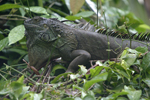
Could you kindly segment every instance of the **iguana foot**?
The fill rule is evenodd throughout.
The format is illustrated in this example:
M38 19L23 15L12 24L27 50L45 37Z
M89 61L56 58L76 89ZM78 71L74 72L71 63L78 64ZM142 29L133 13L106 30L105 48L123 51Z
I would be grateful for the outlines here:
M73 72L77 71L78 67L79 69L78 65L83 65L87 63L88 63L88 62L91 58L91 57L90 53L84 50L74 50L71 54L71 58L73 58L72 62L70 63L68 68L66 72Z

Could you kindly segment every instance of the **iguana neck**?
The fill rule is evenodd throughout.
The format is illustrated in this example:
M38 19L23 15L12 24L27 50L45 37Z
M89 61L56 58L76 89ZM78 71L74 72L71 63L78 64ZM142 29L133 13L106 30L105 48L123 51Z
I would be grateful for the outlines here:
M56 19L50 19L50 24L49 22L50 29L51 29L54 34L55 32L55 36L58 37L55 41L54 43L53 41L53 47L57 48L61 49L59 48L64 48L65 44L66 45L72 44L74 46L70 46L74 49L76 48L78 43L77 42L74 32L74 28L70 27L67 25L61 22ZM65 48L67 48L66 46Z

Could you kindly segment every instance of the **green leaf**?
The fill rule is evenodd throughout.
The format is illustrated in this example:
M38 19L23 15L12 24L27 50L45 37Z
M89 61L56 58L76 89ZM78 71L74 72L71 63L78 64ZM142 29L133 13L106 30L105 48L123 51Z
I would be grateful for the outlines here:
M73 100L83 100L79 97L75 97L75 99Z
M61 78L59 77L66 76L71 73L69 72L70 73L65 73L61 74L56 77L55 78L55 79L51 81L51 83L55 83Z
M128 93L129 92L120 91L122 92L118 92L110 95L106 97L104 97L100 100L116 100L117 97L123 95L127 95ZM122 100L124 100L123 98Z
M44 14L48 15L48 14L45 8L37 6L33 6L28 8L27 7L23 7L27 10L31 10L29 11L40 14Z
M70 7L70 0L64 0L67 7L71 12Z
M13 91L17 90L23 86L23 83L17 82L18 81L13 81L10 85L10 86L13 90Z
M42 94L40 92L39 94L35 93L34 94L34 100L41 100L42 98Z
M6 46L8 45L8 37L5 38L1 40L0 41L0 51Z
M125 69L129 68L132 64L133 65L137 57L137 55L135 54L127 54L125 58L122 58L122 62L121 65L123 65L126 61L127 66L124 66ZM124 62L124 63L123 64L123 62Z
M140 33L140 29L141 30L150 30L150 26L149 26L145 24L140 24L136 29L137 31L138 29ZM141 32L144 32L142 31Z
M65 18L69 20L74 20L72 21L79 19L81 19L81 17L75 16L66 16Z
M22 16L25 16L26 13L23 7L22 7L20 8L19 9L19 10Z
M122 91L120 92L115 93L111 96L115 98L116 98L121 95L127 95L129 93L127 92Z
M57 18L60 17L60 16L63 16L66 17L68 14L65 13L65 12L62 11L57 9L59 9L49 8L50 10L54 12L52 13L53 15L51 15L51 18L54 18L52 16L55 15ZM59 17L58 14L60 15ZM54 13L55 12L55 13Z
M119 74L123 76L129 80L130 80L130 75L123 70L117 69L116 70Z
M96 76L100 73L103 68L102 66L99 66L95 67L95 69L91 69L90 71L91 75L91 77L95 77Z
M140 53L133 49L127 48L123 51L123 52L121 56L122 61L121 64L124 68L125 69L129 68L132 64L133 65L137 57Z
M6 65L6 70L10 68L11 66Z
M141 96L142 92L141 90L135 90L135 89L130 87L124 86L124 91L129 93L127 95L130 100L139 100Z
M87 94L85 91L81 91L81 98L85 97Z
M0 82L0 95L4 95L9 93L10 92L11 92L10 88L7 88L10 86L11 82L9 79L9 81L5 81L1 79Z
M64 100L75 100L73 98L67 97L68 98L61 99Z
M24 76L22 76L17 80L18 81L16 82L23 83L24 79Z
M141 80L148 85L150 88L150 78L146 78L144 79Z
M55 65L52 70L52 73L56 72L55 71L59 69L63 69L66 70L66 68L64 66L60 65Z
M106 97L101 98L101 100L115 100L113 96L112 98L112 94Z
M79 66L81 70L81 74L84 75L87 73L87 70L85 66L81 65L79 65Z
M139 52L144 53L148 51L148 48L146 47L140 47L140 46L135 49L135 50Z
M143 21L137 18L134 14L130 12L130 14L129 12L126 16L126 18L129 20L128 25L130 25L130 27L135 28L139 26L141 24L143 24ZM131 24L132 24L132 25L131 26Z
M125 58L127 53L129 52L125 49L125 51L124 49L121 55L121 58Z
M85 12L81 12L73 16L84 17L89 17L93 15L95 13L92 11L83 11Z
M89 95L87 95L81 100L96 100L93 96Z
M31 86L23 86L22 91L19 96L20 100L24 100L26 98L25 95L28 91L30 87Z
M105 81L107 79L108 73L106 72L101 74L100 74L96 76L92 79L91 80L86 82L84 85L84 89L87 90L88 90L89 87L93 85L93 84L98 82Z
M43 97L41 93L37 94L37 93L30 92L30 93L24 95L26 96L22 97L25 98L27 100L42 100L42 96ZM23 100L24 100L25 99L23 99Z
M20 40L24 37L25 30L24 25L20 25L18 26L17 26L11 30L8 36L9 41L9 45L13 44Z
M135 50L127 47L125 48L127 49L129 53L135 54L139 54L140 53Z
M16 48L11 48L7 51L15 52L21 55L27 54L27 51L25 50L20 49Z
M10 85L11 92L9 92L9 97L10 95L11 99L13 99L16 100L14 99L18 100L21 92L22 92L23 88L23 84L16 81L13 81Z
M8 94L11 90L7 88L6 88L0 91L1 96L2 95Z
M70 77L71 80L77 79L80 75L78 74L73 75L75 74L71 74Z
M97 13L97 5L91 0L85 0L86 2L89 6L89 8L90 6L92 10L97 14L98 14L98 16L101 16L99 12Z
M150 67L150 52L149 52L143 57L142 64L139 66L142 67L145 72L147 68Z
M72 86L73 90L78 89L80 91L84 91L84 89L83 88L78 86L79 85L74 85Z
M20 8L22 6L15 4L4 4L0 6L0 11L2 11L8 9L16 8Z
M119 97L115 100L129 100L127 98L123 97Z

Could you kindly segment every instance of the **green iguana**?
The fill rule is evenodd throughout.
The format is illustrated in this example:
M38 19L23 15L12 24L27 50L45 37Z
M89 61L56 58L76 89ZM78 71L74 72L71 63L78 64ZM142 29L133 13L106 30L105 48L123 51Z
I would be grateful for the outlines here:
M130 40L126 40L122 41L122 39L118 38L116 38L102 34L94 32L87 31L82 29L77 29L65 24L57 19L53 18L48 19L40 17L33 17L35 18L25 20L24 25L26 30L25 34L27 39L28 57L29 57L30 66L33 66L39 70L40 67L50 59L58 58L61 57L65 61L70 62L69 66L66 72L74 72L78 69L78 65L82 65L86 64L89 60L93 60L108 59L108 52L107 50L110 46L110 58L115 58L125 47L130 45ZM135 48L139 46L148 46L146 45L148 44L135 41L132 41L132 47L130 48ZM108 38L109 40L109 46L108 45ZM118 53L116 55L115 51L116 52Z

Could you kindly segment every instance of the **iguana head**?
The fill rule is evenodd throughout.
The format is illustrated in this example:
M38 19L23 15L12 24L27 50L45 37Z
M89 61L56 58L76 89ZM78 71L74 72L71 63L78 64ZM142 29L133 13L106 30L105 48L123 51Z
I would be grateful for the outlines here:
M37 41L37 39L43 41L50 42L56 40L58 38L57 33L54 32L51 24L52 24L53 21L50 19L48 19L36 16L37 17L35 17L31 19L27 19L24 21L24 25L26 30L25 34L27 38L27 41L29 37L32 41L36 39Z
M52 53L55 51L52 51L51 44L56 40L57 40L58 36L57 38L57 33L53 31L51 24L51 19L48 19L40 17L35 17L31 19L27 19L24 21L24 25L26 30L25 34L27 41L28 53L30 65L35 67L35 68L39 69L43 63L45 63L48 59L52 57L56 57L58 54Z
M45 32L48 28L47 22L48 24L48 19L40 17L36 16L38 17L35 17L31 19L29 18L24 21L24 25L27 31L30 32L32 32L28 35L38 33L36 35L41 32Z

